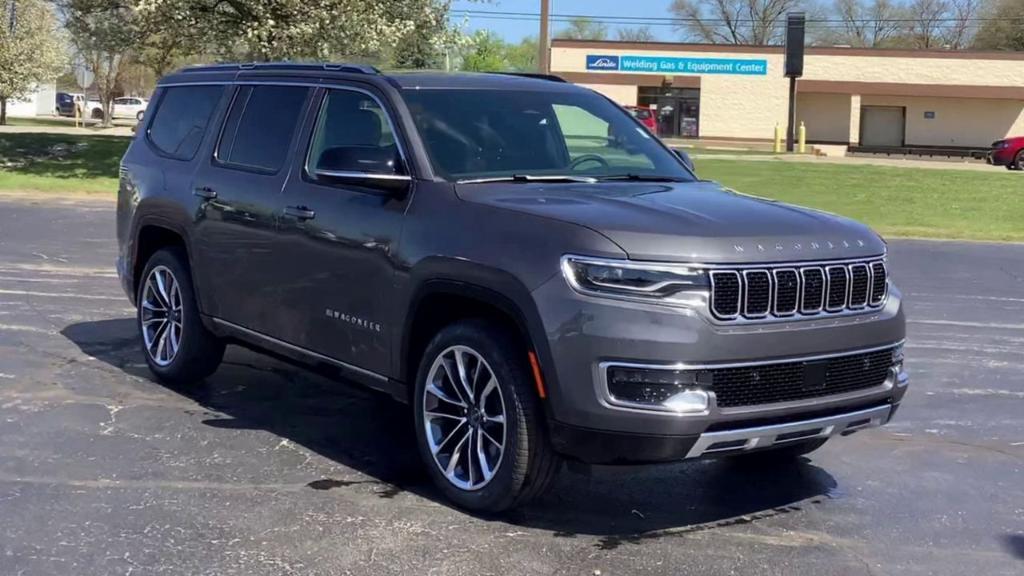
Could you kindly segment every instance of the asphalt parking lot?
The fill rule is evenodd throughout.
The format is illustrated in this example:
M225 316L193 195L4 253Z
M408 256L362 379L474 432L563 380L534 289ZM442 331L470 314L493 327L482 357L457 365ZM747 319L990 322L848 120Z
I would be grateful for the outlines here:
M563 472L554 490L540 502L500 518L475 517L447 506L420 471L404 409L368 392L335 383L241 349L230 348L220 372L193 389L170 389L150 380L136 341L132 310L121 292L112 267L116 249L112 202L0 198L0 575L211 574L873 574L1023 574L1024 566L1024 245L891 241L892 274L909 299L907 359L912 388L893 424L835 441L792 470L751 470L721 460L656 467Z

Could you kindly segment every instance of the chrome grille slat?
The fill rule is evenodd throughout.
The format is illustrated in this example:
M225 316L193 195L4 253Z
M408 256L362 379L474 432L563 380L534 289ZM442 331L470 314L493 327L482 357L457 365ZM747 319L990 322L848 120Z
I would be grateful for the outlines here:
M709 271L711 282L711 312L720 321L749 321L814 317L819 315L857 312L882 307L887 296L888 280L884 259L872 258L860 261L854 260L834 263L818 262L803 266L798 263L757 266L741 266L736 269L716 268Z

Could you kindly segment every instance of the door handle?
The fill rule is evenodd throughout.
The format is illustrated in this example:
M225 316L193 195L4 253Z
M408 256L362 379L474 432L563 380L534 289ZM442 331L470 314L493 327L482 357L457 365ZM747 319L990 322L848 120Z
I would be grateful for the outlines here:
M209 200L215 199L218 193L211 188L207 186L203 186L194 188L193 194L198 197Z
M309 220L315 218L315 211L303 206L289 206L284 209L284 214L295 218L299 220Z

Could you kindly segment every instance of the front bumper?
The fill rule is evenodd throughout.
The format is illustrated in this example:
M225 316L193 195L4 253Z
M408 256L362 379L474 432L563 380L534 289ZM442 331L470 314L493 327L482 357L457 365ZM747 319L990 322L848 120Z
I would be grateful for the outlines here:
M592 464L639 464L660 463L707 457L732 455L780 447L792 443L825 439L839 435L846 436L858 431L887 424L900 405L884 403L877 405L859 406L840 411L818 412L797 420L759 425L755 422L735 429L709 431L699 435L677 436L657 436L622 434L576 428L555 423L552 428L552 442L556 451L574 460Z
M991 165L998 166L1006 166L1011 164L1014 160L1015 156L1010 149L1006 148L1007 149L994 149L989 152L986 157L986 162Z
M724 324L714 322L697 310L612 300L577 294L558 275L533 292L545 329L552 362L556 385L549 389L549 413L555 449L566 456L589 462L657 462L705 455L690 453L706 434L738 431L765 424L781 425L899 404L906 390L906 374L892 369L884 384L841 394L754 406L717 407L713 392L707 411L683 414L619 405L609 401L605 381L608 365L679 366L717 367L738 364L782 363L895 346L905 338L905 325L900 292L892 286L885 306L859 315L826 317L765 324ZM884 423L889 416L872 419L872 426ZM766 440L759 440L745 449L761 448Z

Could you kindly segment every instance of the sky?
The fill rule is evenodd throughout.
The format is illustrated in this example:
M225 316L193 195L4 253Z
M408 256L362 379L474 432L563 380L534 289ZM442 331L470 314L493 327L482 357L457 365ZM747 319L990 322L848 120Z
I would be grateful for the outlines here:
M671 16L668 9L672 0L550 0L551 14L562 14L604 16L653 17L659 18ZM478 30L490 30L507 41L516 42L527 36L538 35L539 19L509 20L472 15L468 17L467 30L471 32ZM482 1L454 0L451 9L455 22L462 22L461 10L500 12L540 13L540 0L498 0ZM650 26L659 40L669 40L678 39L675 33L669 26ZM562 23L552 22L553 33L566 25ZM616 25L609 25L610 38L614 38Z

